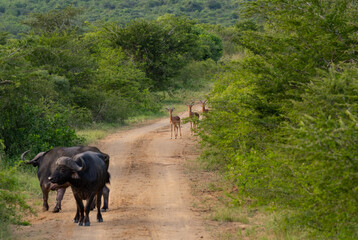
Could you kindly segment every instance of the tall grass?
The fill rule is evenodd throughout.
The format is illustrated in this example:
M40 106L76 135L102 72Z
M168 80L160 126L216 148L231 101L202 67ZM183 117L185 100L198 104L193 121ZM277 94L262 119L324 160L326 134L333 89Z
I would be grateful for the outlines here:
M33 209L28 202L31 196L40 197L40 190L38 186L38 182L37 178L33 174L33 172L20 169L18 166L8 166L4 159L0 159L0 239L6 239L11 238L10 224L24 225L28 225L29 223L23 220L23 216L29 214L35 214Z

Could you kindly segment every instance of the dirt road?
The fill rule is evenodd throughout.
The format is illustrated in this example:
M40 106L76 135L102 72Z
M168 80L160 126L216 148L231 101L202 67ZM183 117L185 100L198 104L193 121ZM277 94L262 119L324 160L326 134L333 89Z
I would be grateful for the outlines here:
M19 239L142 239L183 239L187 240L196 239L210 239L210 235L206 231L201 217L190 210L191 206L190 184L185 172L184 166L190 146L194 144L189 129L189 124L185 124L182 129L183 139L170 139L170 126L167 118L148 125L130 130L120 131L111 135L95 144L103 151L110 155L110 165L109 169L111 176L109 208L108 212L103 213L104 223L96 223L96 212L90 212L91 227L81 227L72 222L75 212L75 202L70 188L66 191L61 213L40 212L37 217L30 218L31 226L21 227L14 232ZM54 207L54 192L51 199L50 208Z

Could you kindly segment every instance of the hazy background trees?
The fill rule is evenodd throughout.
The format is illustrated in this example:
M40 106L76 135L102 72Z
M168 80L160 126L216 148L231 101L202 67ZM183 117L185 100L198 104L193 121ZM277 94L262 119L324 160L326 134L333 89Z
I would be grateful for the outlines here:
M124 25L133 20L139 18L149 20L154 20L163 15L168 14L172 14L178 16L186 16L190 19L198 19L200 23L218 24L226 26L234 24L238 17L238 1L234 0L227 0L223 1L213 0L208 1L202 0L141 0L137 1L123 0L105 0L101 1L91 0L78 0L74 1L62 0L35 0L31 1L21 0L2 0L0 4L0 31L5 31L15 35L25 32L30 28L20 23L24 21L29 13L49 13L52 11L62 9L66 7L70 4L75 8L83 10L83 14L78 18L82 22L87 21L91 23L106 22L115 22L120 25Z

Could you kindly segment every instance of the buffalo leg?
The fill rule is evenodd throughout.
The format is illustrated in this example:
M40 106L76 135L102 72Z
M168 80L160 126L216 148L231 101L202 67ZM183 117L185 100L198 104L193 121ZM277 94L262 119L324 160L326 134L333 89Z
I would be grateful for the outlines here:
M49 189L44 186L41 186L41 187L43 194L43 211L48 211L49 207L48 202Z
M82 226L84 222L85 219L84 214L84 206L82 201L83 200L79 198L79 197L74 194L75 199L77 204L77 212L75 218L76 220L77 215L80 215L78 223L79 226Z
M97 196L97 222L103 222L103 220L100 208L101 207L101 203L102 191L100 191L98 192L96 198Z
M77 202L76 200L76 214L74 220L73 218L74 223L78 223L80 218L80 207Z
M86 206L84 210L85 210L85 214L84 221L83 221L85 225L86 226L90 226L89 213L90 212L92 203L96 194L96 193L92 194L91 194L87 201ZM100 200L99 201L100 203Z
M57 190L56 205L53 210L54 213L59 212L61 209L61 202L64 196L66 189L67 188L60 188L58 189Z
M104 186L103 189L103 206L101 210L102 211L104 212L107 211L108 207L109 193L110 191L108 187L106 186Z
M90 209L91 211L94 210L95 206L96 208L96 201L97 203L96 198L95 196L94 198L91 205Z

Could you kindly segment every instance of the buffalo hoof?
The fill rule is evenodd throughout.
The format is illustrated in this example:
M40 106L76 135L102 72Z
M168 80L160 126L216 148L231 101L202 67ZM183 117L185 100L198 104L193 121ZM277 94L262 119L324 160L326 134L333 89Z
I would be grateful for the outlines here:
M103 208L99 211L104 212L108 211L106 210L108 209Z
M49 207L47 206L43 206L42 209L44 211L48 211Z
M86 226L90 226L90 222L86 222L85 225Z
M83 226L83 223L82 222L78 222L78 226Z
M97 219L97 222L103 222L103 219Z
M60 212L61 208L59 208L56 206L53 210L53 211L51 212L56 213Z
M74 219L73 221L74 223L78 223L80 221L78 219Z

